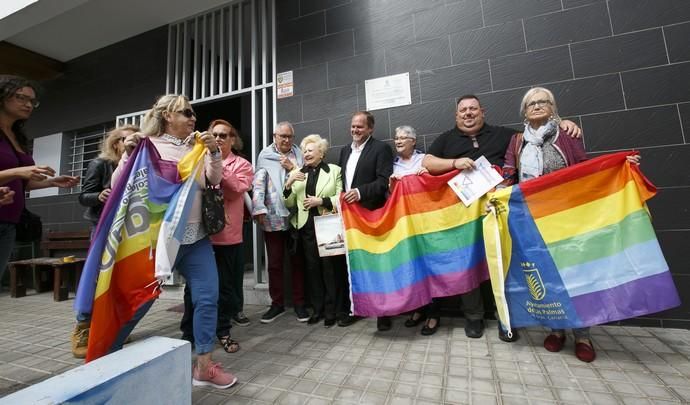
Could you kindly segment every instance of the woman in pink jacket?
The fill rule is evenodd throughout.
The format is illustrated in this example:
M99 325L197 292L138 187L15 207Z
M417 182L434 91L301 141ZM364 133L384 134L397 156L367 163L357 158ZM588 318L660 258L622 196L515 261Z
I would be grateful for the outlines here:
M218 271L219 291L216 336L226 352L233 353L240 349L238 342L232 339L230 335L231 322L247 327L250 322L243 313L243 290L244 262L243 237L244 193L251 189L254 173L250 162L232 152L241 150L241 139L237 130L228 122L219 118L211 122L208 130L215 138L222 155L223 176L220 184L224 195L225 218L226 226L222 231L211 236ZM191 340L192 334L192 313L191 298L187 289L185 289L185 312L181 324L184 339Z

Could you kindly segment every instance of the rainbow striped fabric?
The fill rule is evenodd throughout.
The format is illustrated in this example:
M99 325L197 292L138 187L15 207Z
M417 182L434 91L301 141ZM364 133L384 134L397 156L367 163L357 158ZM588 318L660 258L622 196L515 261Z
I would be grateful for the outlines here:
M177 251L175 244L180 242L169 236L185 224L189 205L182 194L197 180L193 175L204 153L203 144L198 141L193 150L179 163L161 160L156 149L148 138L143 138L130 157L105 206L94 236L80 281L74 308L79 313L92 313L86 362L107 354L122 326L130 320L137 308L146 302L158 296L157 280L153 270L159 257L163 251L169 268L161 270L160 275L169 274ZM177 218L176 222L170 226L168 218Z
M418 308L429 303L433 297L452 296L472 290L488 277L482 237L482 217L485 203L479 201L466 208L447 184L457 171L440 176L405 176L395 187L385 206L372 212L357 204L348 204L341 200L341 208L345 231L353 310L354 314L362 316L380 316L395 315Z
M488 215L484 221L484 235L491 276L501 319L514 328L539 324L553 328L578 328L640 316L678 306L680 302L675 286L651 224L646 201L655 195L656 189L641 173L638 166L626 162L629 151L596 158L496 192L491 197L497 215ZM501 292L505 288L505 306Z

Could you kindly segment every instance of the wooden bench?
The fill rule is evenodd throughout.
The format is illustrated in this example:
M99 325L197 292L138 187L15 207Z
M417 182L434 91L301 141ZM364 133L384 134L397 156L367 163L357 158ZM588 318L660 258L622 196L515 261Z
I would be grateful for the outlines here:
M45 238L41 243L41 248L45 257L53 257L56 251L69 252L69 254L74 254L74 252L84 251L83 255L85 256L89 248L91 240L90 231L86 230L81 231L48 231Z
M82 258L74 258L73 261L66 262L61 258L55 258L45 257L16 261L8 263L10 272L10 283L11 297L16 298L26 296L26 287L27 277L31 274L33 278L33 284L36 291L38 293L48 290L49 286L50 272L53 276L53 297L54 301L63 301L68 299L70 279L73 281L73 291L77 291L76 290L85 260Z

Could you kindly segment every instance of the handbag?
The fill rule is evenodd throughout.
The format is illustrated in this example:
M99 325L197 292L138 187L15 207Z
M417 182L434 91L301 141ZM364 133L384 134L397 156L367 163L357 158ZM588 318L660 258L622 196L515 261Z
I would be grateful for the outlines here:
M226 224L225 219L225 215L223 191L220 187L214 186L207 182L206 187L202 193L202 221L208 234L211 235L216 234L223 230Z
M16 233L15 240L18 242L27 243L40 240L42 235L42 222L40 216L37 215L24 208L21 213L18 224L16 224Z

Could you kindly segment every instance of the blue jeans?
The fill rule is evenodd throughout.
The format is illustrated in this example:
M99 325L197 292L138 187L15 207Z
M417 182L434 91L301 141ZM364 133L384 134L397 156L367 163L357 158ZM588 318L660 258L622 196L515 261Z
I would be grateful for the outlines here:
M218 314L216 329L216 335L218 339L230 336L231 318L243 310L243 256L242 243L231 245L217 245L213 246L218 272L219 287ZM183 340L191 340L193 336L193 319L194 309L191 298L189 283L184 287L184 313L180 325Z
M16 231L16 225L12 223L0 223L0 281L1 281L8 262L14 248L15 243Z
M180 246L174 267L184 276L191 291L193 310L193 330L196 354L203 354L211 352L215 346L218 292L218 277L214 254L209 238L206 237L192 244ZM132 318L120 331L109 352L119 350L127 337L139 321L148 311L153 303L153 299L140 306Z

